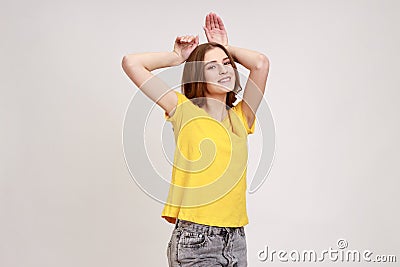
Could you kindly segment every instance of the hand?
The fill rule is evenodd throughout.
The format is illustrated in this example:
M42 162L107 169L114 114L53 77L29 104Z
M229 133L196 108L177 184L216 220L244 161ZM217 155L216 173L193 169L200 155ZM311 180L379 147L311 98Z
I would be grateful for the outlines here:
M212 12L210 12L206 17L205 26L203 26L208 42L216 42L225 46L228 46L228 40L227 33L221 18L216 14Z
M174 48L174 52L177 54L180 59L182 63L185 62L194 49L198 46L199 42L199 38L198 35L194 36L188 35L184 36L178 36L175 41Z

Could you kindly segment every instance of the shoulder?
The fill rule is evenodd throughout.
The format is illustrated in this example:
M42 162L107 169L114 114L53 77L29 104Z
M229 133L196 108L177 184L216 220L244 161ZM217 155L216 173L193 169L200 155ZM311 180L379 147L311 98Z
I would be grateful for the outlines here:
M175 117L175 113L179 112L181 108L182 104L189 100L185 95L180 92L176 91L177 90L173 90L169 93L172 93L173 96L175 93L175 103L172 109L168 112L165 111L164 115L165 119L170 120Z
M239 114L243 113L242 106L243 99L242 101L241 99L237 104L232 107L233 108L231 109L237 113L241 113Z
M174 89L174 91L176 94L178 98L178 103L181 103L189 100L184 94L178 91L175 91Z
M243 100L240 100L236 105L232 107L232 110L235 112L242 122L247 131L248 134L250 134L254 133L255 125L255 119L250 127L249 123L248 125L248 118L243 110Z

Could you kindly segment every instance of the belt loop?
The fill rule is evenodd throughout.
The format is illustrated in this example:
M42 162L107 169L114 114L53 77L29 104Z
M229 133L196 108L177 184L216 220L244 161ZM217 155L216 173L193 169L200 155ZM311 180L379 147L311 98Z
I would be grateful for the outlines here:
M176 218L175 229L179 228L178 227L179 220L180 219Z
M207 233L209 236L213 234L212 227L213 226L209 225L207 231Z
M239 229L239 233L244 236L245 235L244 228L245 227L240 227Z

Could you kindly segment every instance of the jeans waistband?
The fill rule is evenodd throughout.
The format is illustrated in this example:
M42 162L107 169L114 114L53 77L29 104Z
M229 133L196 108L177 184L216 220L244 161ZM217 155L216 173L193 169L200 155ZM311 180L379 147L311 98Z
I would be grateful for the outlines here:
M200 231L204 233L208 233L210 235L225 235L229 233L233 233L236 232L239 234L244 235L244 228L243 226L239 227L226 227L214 226L199 224L194 222L183 220L177 218L176 220L175 229L182 228L195 231Z

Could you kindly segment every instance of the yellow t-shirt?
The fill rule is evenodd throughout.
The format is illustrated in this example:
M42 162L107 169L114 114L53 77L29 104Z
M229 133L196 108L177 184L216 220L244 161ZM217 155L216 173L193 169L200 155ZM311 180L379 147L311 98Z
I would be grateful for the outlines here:
M174 91L177 95L178 101L175 111L171 117L165 112L164 116L166 120L171 122L174 132L176 148L174 155L174 165L172 169L172 177L168 197L161 216L171 223L175 223L177 218L202 224L227 227L239 227L248 224L246 205L246 179L248 154L247 143L247 135L254 132L255 123L249 128L246 118L242 111L242 100L235 106L228 110L228 114L222 122L215 119L206 111L195 104L182 93Z

